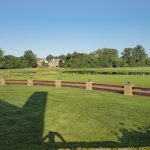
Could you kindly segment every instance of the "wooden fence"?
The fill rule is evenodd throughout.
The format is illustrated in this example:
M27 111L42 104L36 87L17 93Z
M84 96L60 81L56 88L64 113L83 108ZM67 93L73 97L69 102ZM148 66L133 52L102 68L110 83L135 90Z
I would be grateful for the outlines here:
M107 91L112 92L119 93L130 96L134 95L149 96L150 96L150 88L136 87L129 83L125 85L120 85L102 84L94 83L90 81L84 82L75 82L65 81L57 80L53 81L43 80L35 80L31 79L25 80L13 80L1 78L0 80L0 84L1 86L10 85L20 85L37 86L43 86L60 87L64 87L79 88L89 90L96 90Z

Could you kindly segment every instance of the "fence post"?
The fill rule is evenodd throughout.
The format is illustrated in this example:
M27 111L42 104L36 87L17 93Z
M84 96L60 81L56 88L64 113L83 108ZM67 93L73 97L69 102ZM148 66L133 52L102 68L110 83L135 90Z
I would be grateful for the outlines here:
M6 84L6 80L3 78L1 78L0 81L0 85L5 86Z
M131 83L126 83L128 84L124 85L124 95L128 96L132 96L133 94L133 84Z
M33 86L33 79L28 79L27 82L28 87L29 86Z
M60 88L61 86L61 80L57 79L56 81L55 79L55 87Z
M93 88L93 82L90 81L92 80L90 80L86 82L85 87L86 90L92 90Z

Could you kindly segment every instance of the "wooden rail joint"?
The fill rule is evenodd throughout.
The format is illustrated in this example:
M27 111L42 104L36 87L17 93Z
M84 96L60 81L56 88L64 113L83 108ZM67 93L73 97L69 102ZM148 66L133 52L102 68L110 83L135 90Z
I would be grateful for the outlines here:
M55 81L55 87L60 88L61 88L62 84L61 82L63 82L59 79L58 79L56 80Z
M6 84L6 80L4 78L0 78L0 84L1 86L5 86Z
M90 79L89 81L86 82L85 87L86 90L93 90L93 81L92 83Z
M129 82L128 83L124 85L124 95L128 96L132 96L133 94L133 84Z
M33 86L33 79L28 79L27 82L28 87L29 86Z

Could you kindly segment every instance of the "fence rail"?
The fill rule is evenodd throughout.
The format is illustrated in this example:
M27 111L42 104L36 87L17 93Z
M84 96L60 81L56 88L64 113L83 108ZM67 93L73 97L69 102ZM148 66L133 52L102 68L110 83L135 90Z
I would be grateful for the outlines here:
M41 80L43 81L39 80L33 80L33 85L38 86L50 86L54 87L55 85L55 81L51 81Z
M14 84L19 85L26 85L27 84L27 80L5 80L5 84L8 85L16 85Z
M136 95L150 96L150 88L146 88L138 87L133 87L133 94Z
M33 79L25 80L14 80L1 78L0 80L0 84L1 86L10 85L20 85L37 86L43 86L60 87L64 87L79 88L89 90L99 90L112 92L116 93L120 93L125 95L129 95L129 96L133 95L150 96L150 88L136 87L129 83L125 85L120 85L104 84L94 83L90 81L86 82L77 82L65 81L57 80L53 81L43 80L31 80Z
M115 85L105 84L101 84L93 83L93 89L96 90L100 90L113 92L118 93L123 93L124 89L124 87L120 85Z
M67 87L78 88L85 89L85 83L83 82L74 82L62 81L61 83L62 87Z

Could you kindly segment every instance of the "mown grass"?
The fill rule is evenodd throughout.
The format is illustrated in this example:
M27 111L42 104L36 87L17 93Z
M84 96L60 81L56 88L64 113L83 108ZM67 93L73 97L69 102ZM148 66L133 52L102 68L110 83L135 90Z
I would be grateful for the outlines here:
M60 135L64 138L66 142L74 142L74 144L81 144L92 145L92 142L98 142L103 147L118 145L128 147L140 146L141 147L150 146L150 118L149 120L150 112L150 101L148 97L135 96L131 97L121 95L107 92L95 91L87 91L78 89L64 88L59 89L46 87L39 87L8 86L4 87L0 87L0 148L11 149L46 149L48 145L43 144L47 141L43 142L42 140L46 135L50 134L50 140L56 135ZM55 140L58 141L57 137Z
M70 81L79 81L84 82L90 79L94 82L98 83L111 84L118 84L123 85L127 83L127 82L131 82L136 86L146 87L150 87L150 75L122 75L114 74L116 75L108 74L107 75L101 74L75 74L63 73L63 71L65 71L69 70L69 69L59 68L50 68L52 69L44 68L27 68L25 69L20 69L4 70L0 70L0 76L5 78L12 79L26 79L30 78L44 80L55 80L59 78L63 80ZM112 70L114 71L118 69L119 70L124 71L122 70L133 71L150 71L150 68L148 67L139 67L137 68L103 68L103 70ZM98 68L95 68L95 70L98 70ZM82 69L85 70L90 70L88 69ZM73 69L71 69L71 70L75 70Z
M85 82L89 80L90 78L93 82L97 83L112 84L116 84L123 85L127 83L127 82L131 82L132 83L136 86L145 87L150 87L150 75L144 76L145 77L138 75L100 75L82 74L76 74L52 73L49 73L45 74L35 74L23 75L25 74L19 75L12 75L9 77L6 78L9 79L19 79L26 80L30 78L34 79L47 80L55 80L59 78L59 79L67 81L76 81Z
M126 74L131 73L137 73L135 72L140 73L141 71L141 75L143 73L150 73L150 67L122 67L120 68L31 68L15 69L0 69L0 73L1 77L3 75L8 75L12 73L27 73L25 74L29 73L33 73L50 72L62 72L69 71L67 72L72 71L81 71L85 72L92 71L99 73L101 72L101 73L105 72L109 73L113 72L111 73L125 73L123 74L128 73Z

